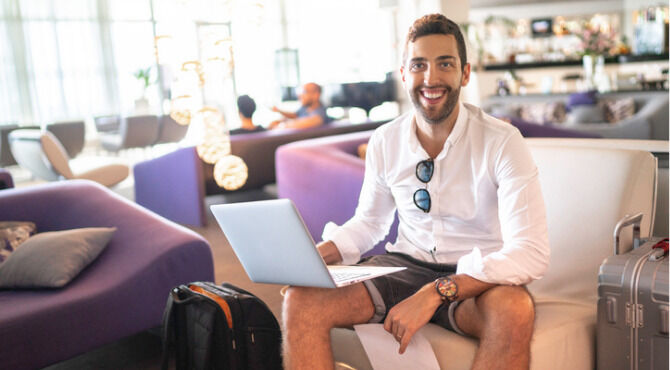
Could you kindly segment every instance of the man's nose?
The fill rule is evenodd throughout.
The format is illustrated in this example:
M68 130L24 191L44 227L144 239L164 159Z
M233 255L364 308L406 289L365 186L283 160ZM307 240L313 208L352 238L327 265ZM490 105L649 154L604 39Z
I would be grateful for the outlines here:
M434 67L429 65L426 69L424 73L424 85L429 86L433 86L438 85L439 76L438 75L438 71Z

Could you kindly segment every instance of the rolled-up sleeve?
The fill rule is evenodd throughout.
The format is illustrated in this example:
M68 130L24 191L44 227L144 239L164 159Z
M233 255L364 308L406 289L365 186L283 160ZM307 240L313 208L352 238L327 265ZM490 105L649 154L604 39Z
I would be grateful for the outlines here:
M498 209L503 245L501 249L484 256L477 247L470 253L461 257L458 262L457 273L464 273L482 281L496 284L519 285L526 284L543 276L548 266L550 255L546 219L546 212L537 169L530 152L521 135L517 132L509 136L495 155L493 173L497 183Z
M384 178L384 162L382 154L383 137L378 129L371 137L367 148L365 173L358 204L354 216L340 227L330 223L324 228L323 240L330 240L334 242L343 259L342 264L353 264L360 260L361 255L372 248L388 234L393 218L396 207L390 190Z

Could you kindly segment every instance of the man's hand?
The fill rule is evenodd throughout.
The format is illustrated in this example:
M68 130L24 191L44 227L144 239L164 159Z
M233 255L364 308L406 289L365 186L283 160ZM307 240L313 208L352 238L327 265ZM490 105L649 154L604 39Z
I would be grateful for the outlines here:
M278 128L282 121L280 120L273 120L268 126L269 129L274 129Z
M389 312L384 323L384 328L387 332L391 333L400 344L399 353L403 355L412 337L419 329L427 324L442 303L442 299L436 290L433 281L425 285L414 294L394 306Z
M338 263L342 261L341 255L335 244L331 241L323 241L316 246L321 256L327 265Z

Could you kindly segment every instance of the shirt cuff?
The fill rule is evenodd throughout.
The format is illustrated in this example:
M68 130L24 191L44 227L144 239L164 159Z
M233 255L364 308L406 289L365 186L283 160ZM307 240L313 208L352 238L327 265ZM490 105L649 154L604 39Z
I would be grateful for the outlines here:
M325 226L322 235L322 240L329 240L333 242L337 248L342 258L341 264L346 265L351 265L357 263L360 259L361 253L354 242L341 227L338 227L334 222L328 222Z
M485 274L484 269L484 262L482 257L481 252L476 246L472 251L472 252L461 257L458 261L456 274L465 274L470 276L478 280L489 283L495 283Z

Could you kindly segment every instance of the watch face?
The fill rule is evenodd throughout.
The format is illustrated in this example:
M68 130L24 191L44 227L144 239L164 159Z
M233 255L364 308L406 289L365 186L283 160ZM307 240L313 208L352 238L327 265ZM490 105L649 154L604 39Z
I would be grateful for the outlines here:
M437 282L437 288L439 293L443 296L447 298L452 298L456 296L457 292L457 287L453 280L449 278L440 278Z

